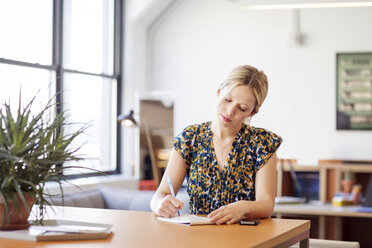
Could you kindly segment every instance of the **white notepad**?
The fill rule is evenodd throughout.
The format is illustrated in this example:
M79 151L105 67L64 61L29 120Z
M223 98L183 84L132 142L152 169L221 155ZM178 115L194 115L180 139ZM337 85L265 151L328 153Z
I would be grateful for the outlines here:
M216 224L213 222L211 222L209 218L201 216L186 214L188 215L185 215L177 216L169 218L160 217L156 218L161 221L173 223L177 224L192 225L207 225Z

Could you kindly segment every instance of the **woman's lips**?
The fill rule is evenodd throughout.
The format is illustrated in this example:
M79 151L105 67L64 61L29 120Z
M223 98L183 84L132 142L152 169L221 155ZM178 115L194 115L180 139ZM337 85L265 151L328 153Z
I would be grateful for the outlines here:
M221 115L222 119L226 122L231 122L231 120L223 115Z

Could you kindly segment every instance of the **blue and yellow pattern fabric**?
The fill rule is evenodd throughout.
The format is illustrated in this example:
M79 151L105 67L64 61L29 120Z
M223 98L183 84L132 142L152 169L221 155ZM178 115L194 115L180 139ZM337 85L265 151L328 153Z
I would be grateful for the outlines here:
M256 173L269 159L275 152L282 142L282 138L273 133L262 128L256 128L243 123L233 142L225 165L222 171L219 170L213 144L211 128L211 121L199 124L191 125L187 127L177 136L173 140L173 148L184 158L187 168L186 176L188 185L187 189L190 199L190 212L193 214L208 214L222 206L241 200L255 200L255 177Z

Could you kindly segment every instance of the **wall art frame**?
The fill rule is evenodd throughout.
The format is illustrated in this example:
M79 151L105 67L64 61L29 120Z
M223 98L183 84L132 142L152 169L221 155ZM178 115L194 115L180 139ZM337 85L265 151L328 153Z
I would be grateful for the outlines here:
M362 53L337 53L336 56L336 106L337 111L336 122L337 130L372 130L372 52L364 52Z

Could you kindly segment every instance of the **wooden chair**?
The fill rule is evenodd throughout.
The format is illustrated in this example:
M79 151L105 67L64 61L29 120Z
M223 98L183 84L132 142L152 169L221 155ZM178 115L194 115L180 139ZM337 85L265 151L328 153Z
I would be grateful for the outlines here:
M312 248L360 248L360 246L359 242L349 241L328 240L323 239L309 239L309 247ZM299 243L296 244L290 247L291 248L297 248L299 247Z

